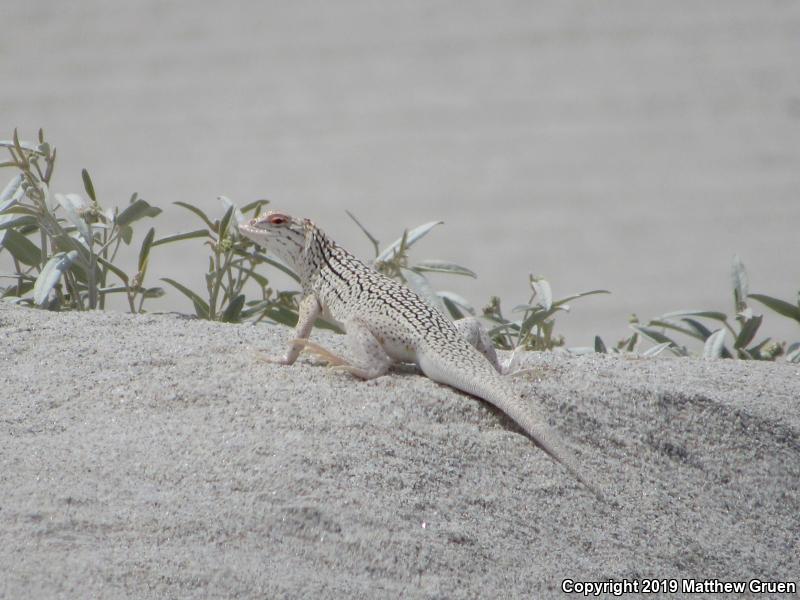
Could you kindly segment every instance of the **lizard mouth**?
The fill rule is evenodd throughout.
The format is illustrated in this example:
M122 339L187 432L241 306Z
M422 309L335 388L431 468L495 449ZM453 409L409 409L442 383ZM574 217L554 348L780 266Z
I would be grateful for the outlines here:
M256 218L245 221L238 224L238 229L246 231L254 231L256 227L254 227Z
M268 234L268 231L258 225L258 218L254 218L238 224L238 228L240 233L254 241L258 242L262 238Z

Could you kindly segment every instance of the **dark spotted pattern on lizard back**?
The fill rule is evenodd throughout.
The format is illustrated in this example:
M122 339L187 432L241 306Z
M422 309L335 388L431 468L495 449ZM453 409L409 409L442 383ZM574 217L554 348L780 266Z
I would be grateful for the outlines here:
M383 275L367 265L330 239L310 222L312 240L308 259L313 265L310 288L335 319L342 322L361 317L369 313L371 326L375 317L384 317L377 322L385 325L372 332L377 336L409 345L418 350L421 342L441 348L444 353L453 354L462 368L483 371L494 371L484 358L462 338L451 321L437 309L432 307L407 287Z

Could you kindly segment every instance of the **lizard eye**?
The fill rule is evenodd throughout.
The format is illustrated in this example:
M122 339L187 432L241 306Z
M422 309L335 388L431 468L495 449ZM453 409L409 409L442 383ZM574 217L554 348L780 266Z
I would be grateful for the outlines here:
M280 214L271 215L268 219L268 223L272 225L281 225L285 224L288 220L286 216Z

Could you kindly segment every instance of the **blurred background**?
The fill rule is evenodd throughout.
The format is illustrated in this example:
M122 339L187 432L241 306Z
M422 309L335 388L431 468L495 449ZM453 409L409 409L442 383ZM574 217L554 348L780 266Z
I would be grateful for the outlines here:
M793 301L800 287L800 3L789 1L536 1L272 2L28 0L3 3L0 43L0 137L9 138L14 127L28 140L40 126L60 151L54 190L82 192L80 168L88 168L103 206L124 205L133 191L166 211L155 223L159 237L198 226L173 201L189 202L221 215L217 196L224 193L240 205L265 196L277 208L311 218L361 258L372 258L372 246L344 212L348 208L385 244L405 228L438 218L447 222L416 246L415 257L448 259L477 271L478 280L434 276L435 287L460 292L479 308L495 293L507 308L528 300L528 272L549 278L556 297L599 287L614 293L580 300L557 323L571 345L590 345L598 332L610 343L628 334L627 317L634 311L642 320L682 308L733 310L728 271L737 252L749 270L751 290ZM173 276L199 291L207 258L200 244L187 243L153 251L153 276ZM169 288L167 297L149 308L193 312L188 300ZM770 314L763 331L797 338L790 321Z

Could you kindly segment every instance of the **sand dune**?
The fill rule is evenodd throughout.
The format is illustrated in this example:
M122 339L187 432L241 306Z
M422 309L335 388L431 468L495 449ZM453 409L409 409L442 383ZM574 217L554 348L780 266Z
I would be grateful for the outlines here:
M536 371L515 383L519 392L540 408L620 508L601 505L488 405L402 369L366 384L303 360L290 369L259 362L258 350L275 353L292 335L288 329L262 325L222 325L171 315L49 313L0 303L0 598L381 597L432 598L555 596L566 578L582 581L660 578L796 580L799 571L800 489L800 367L715 360L531 354L526 359ZM324 333L314 336L335 348L342 340Z

